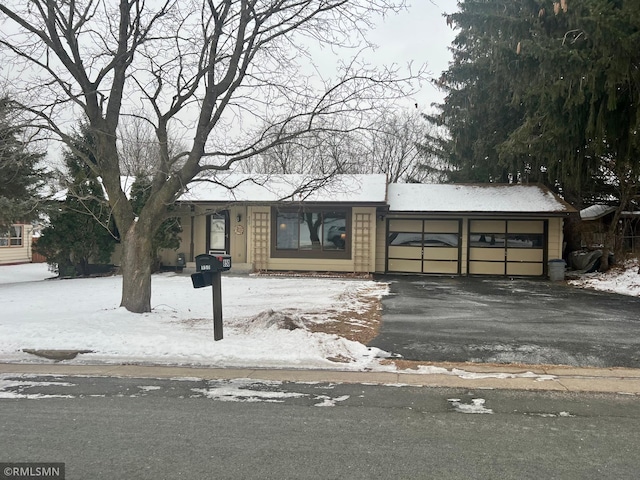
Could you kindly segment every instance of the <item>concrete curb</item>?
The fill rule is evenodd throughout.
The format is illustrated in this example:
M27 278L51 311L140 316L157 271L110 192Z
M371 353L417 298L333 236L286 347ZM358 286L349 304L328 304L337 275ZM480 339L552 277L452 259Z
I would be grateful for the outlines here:
M610 368L580 368L556 366L459 364L435 364L423 365L423 373L413 370L381 371L352 371L242 368L224 368L148 365L93 365L0 363L0 374L130 377L135 378L174 378L225 379L246 378L258 380L273 380L289 382L356 383L390 385L401 385L479 389L496 389L575 392L590 392L640 395L640 369Z

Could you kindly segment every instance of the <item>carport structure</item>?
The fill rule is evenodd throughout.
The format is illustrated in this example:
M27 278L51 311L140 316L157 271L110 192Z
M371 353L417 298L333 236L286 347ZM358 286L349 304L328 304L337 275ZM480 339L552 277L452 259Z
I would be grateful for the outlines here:
M388 188L388 209L385 226L378 231L378 248L382 248L377 257L384 260L384 265L378 265L377 272L398 273L452 275L543 276L547 274L547 261L563 257L563 218L577 212L572 206L544 187L537 185L495 185L390 184Z

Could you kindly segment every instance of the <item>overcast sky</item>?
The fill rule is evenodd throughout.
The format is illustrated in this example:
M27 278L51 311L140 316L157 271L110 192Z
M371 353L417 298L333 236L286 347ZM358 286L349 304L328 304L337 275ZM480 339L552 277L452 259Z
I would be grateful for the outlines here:
M441 72L447 68L451 55L448 49L455 35L455 31L447 26L443 13L452 13L457 11L457 0L411 0L412 4L407 12L386 19L370 36L371 40L380 46L376 53L381 63L388 64L395 62L403 66L409 61L413 61L416 66L427 63L428 69L435 78L439 77ZM431 85L425 84L420 92L415 98L410 100L410 104L417 103L421 111L428 109L431 102L442 102L443 95Z

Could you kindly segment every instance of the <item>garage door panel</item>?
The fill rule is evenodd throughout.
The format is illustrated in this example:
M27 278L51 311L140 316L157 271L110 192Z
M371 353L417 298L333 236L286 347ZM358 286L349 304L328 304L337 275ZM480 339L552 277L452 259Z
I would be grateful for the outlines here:
M391 219L389 222L389 232L422 232L423 224L422 220L406 220Z
M472 233L506 233L506 222L499 220L470 220L469 231Z
M390 258L405 259L422 259L422 247L406 246L390 246L388 252Z
M444 274L458 274L458 261L423 261L423 273Z
M544 258L544 250L540 249L507 249L507 261L514 262L543 262Z
M542 276L544 273L543 263L534 263L523 262L519 263L507 263L507 275L526 276Z
M422 272L422 261L420 260L389 259L388 263L388 267L389 271L397 272L420 273Z
M469 253L469 259L472 261L504 261L505 257L505 252L503 248L470 248Z
M457 248L435 247L430 248L426 246L423 253L423 259L428 260L453 260L457 261L459 256L459 251Z
M474 275L505 275L505 262L493 262L471 261L469 264L469 274Z
M536 234L544 234L544 222L538 220L536 221L510 221L508 224L508 233Z
M425 222L424 231L428 233L453 233L457 234L459 231L459 222L456 220L429 220Z

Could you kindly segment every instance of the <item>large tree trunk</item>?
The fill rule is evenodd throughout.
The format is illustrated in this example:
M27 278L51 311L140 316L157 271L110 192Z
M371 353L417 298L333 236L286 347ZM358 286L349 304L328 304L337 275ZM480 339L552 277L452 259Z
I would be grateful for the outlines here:
M121 265L122 271L122 293L121 306L134 313L151 312L151 278L152 256L152 240L153 232L148 232L139 223L135 222L128 231L123 240L123 253Z

